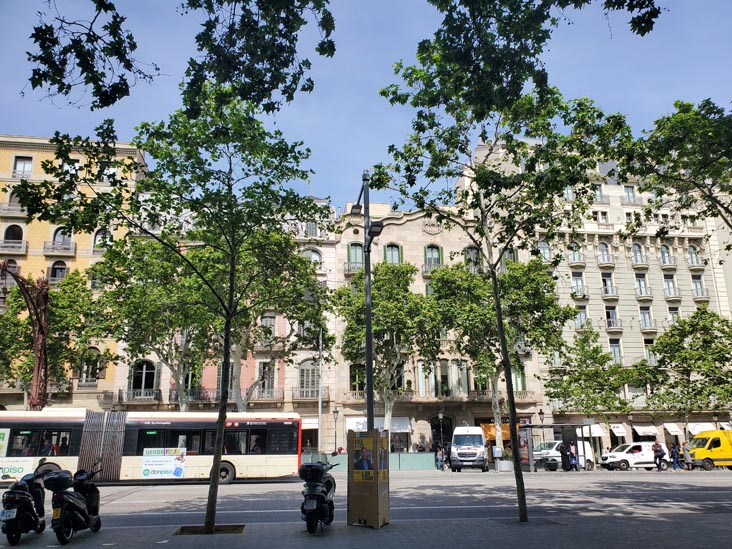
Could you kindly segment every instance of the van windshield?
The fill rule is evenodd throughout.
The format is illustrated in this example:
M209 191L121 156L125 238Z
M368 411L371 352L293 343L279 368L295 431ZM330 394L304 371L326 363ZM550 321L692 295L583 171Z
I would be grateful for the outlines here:
M480 435L472 435L466 434L464 435L455 435L453 441L453 446L483 446L483 437Z
M630 445L626 444L622 444L624 445L620 445L613 449L612 452L619 453L621 453L627 450Z
M702 438L698 438L696 437L691 440L690 448L694 449L695 448L705 448L709 440L710 439L706 437Z
M544 451L553 450L556 443L557 442L543 442L535 446L533 451L536 452Z

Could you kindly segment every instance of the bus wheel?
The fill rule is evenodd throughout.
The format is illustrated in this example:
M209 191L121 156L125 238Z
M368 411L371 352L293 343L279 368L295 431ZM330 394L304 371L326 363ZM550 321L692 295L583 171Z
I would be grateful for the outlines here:
M233 466L228 463L224 462L220 464L219 477L219 484L229 484L234 480L235 476L235 471Z

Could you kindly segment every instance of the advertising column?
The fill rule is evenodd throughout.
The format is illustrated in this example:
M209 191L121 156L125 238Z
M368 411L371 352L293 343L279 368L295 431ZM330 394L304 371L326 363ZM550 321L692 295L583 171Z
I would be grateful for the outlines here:
M349 468L348 475L347 521L349 525L362 525L378 529L389 522L389 435L388 430L380 433L377 429L367 433L348 431L347 447Z

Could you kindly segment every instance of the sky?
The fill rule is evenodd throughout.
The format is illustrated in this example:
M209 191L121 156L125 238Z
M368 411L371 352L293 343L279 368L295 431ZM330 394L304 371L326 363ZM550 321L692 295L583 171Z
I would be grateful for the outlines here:
M278 113L273 122L291 140L302 140L313 151L307 165L315 172L310 181L295 187L302 193L329 198L339 210L359 195L362 171L387 159L387 146L402 143L410 127L410 111L392 107L378 93L380 88L396 81L391 64L400 59L412 61L417 42L430 36L440 19L424 0L330 0L336 23L336 56L332 59L320 59L310 54L316 86L312 94L300 94L293 103ZM627 116L637 134L651 126L654 120L672 111L674 99L697 102L708 97L728 109L732 93L732 74L730 70L732 3L728 0L659 0L666 8L652 33L643 38L630 33L626 13L607 16L596 6L579 12L567 10L543 57L552 82L567 97L591 96L606 112L621 112ZM31 70L25 52L33 48L29 36L37 20L36 11L47 9L46 0L0 0L0 134L50 137L57 130L74 135L93 135L93 129L105 118L114 118L121 142L133 139L135 126L143 121L163 120L180 105L178 87L188 57L194 50L195 21L175 13L179 0L115 0L119 11L128 16L128 26L137 39L139 59L158 63L164 73L152 86L142 82L132 89L132 95L111 109L96 111L66 105L62 99L52 102L26 84ZM79 10L91 2L87 0L56 0L62 10ZM388 196L375 193L371 201L388 200Z

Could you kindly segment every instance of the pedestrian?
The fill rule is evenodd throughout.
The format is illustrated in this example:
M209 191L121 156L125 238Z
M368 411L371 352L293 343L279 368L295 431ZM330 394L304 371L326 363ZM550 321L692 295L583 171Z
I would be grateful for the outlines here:
M562 469L566 472L570 470L570 465L569 452L565 444L561 443L559 450L561 458Z
M692 462L688 441L684 441L682 445L682 450L684 459L684 463L686 471L691 471L693 467Z
M669 454L672 461L672 470L676 473L677 468L681 471L685 470L684 469L680 462L680 450L678 446L674 443L669 450Z
M663 457L666 455L660 442L656 439L652 447L652 450L654 454L654 462L656 465L658 472L662 472Z
M444 456L444 451L441 445L437 445L436 458L436 468L441 471L443 470Z
M578 471L578 458L577 447L574 441L570 441L569 448L569 458L570 470Z

